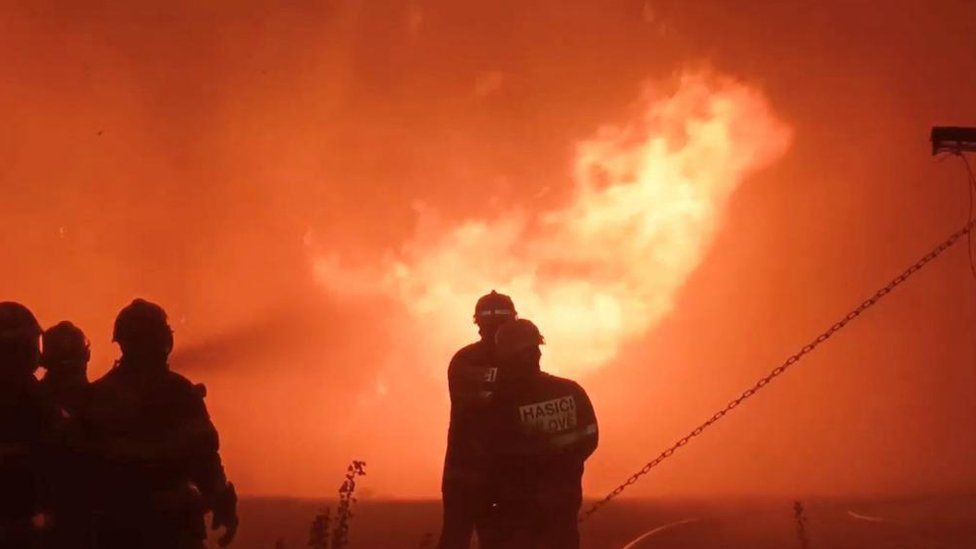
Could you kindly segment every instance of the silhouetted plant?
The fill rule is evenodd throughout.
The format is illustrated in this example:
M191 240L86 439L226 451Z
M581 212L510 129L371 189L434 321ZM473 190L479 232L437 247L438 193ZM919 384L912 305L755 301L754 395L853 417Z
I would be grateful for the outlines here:
M329 549L330 512L330 508L326 507L323 512L316 515L311 525L308 545L314 549Z
M349 465L343 482L339 489L339 502L337 508L336 524L331 536L331 549L341 549L348 544L349 525L353 515L352 508L357 500L354 495L357 483L357 477L365 475L365 462L356 460Z
M800 501L795 501L793 506L796 525L796 533L801 549L809 549L809 542L806 531L806 519L804 507Z

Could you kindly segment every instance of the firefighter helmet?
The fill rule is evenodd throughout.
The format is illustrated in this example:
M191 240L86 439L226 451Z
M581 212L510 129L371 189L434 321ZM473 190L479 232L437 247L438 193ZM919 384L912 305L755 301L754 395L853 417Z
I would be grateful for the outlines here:
M32 340L40 336L41 332L41 328L33 313L22 304L14 302L2 302L0 305L0 341L4 342L18 340Z
M116 319L113 331L113 340L119 344L124 355L129 353L144 354L161 354L166 357L173 348L173 333L168 323L167 316L163 308L157 304L141 299L135 299L127 306L121 310Z
M90 344L82 330L69 321L63 321L45 330L42 336L42 342L41 365L50 370L55 370L60 367L81 364L87 364L90 358Z
M510 297L492 290L489 294L482 296L476 303L474 317L476 324L490 319L501 320L510 320L516 318L517 315L513 301Z
M22 304L14 302L0 302L0 362L32 372L36 370L40 349L40 342L41 328L34 314Z
M500 356L513 356L526 349L535 348L545 343L544 338L536 325L527 319L518 319L513 322L502 325L498 330L495 336L495 347Z

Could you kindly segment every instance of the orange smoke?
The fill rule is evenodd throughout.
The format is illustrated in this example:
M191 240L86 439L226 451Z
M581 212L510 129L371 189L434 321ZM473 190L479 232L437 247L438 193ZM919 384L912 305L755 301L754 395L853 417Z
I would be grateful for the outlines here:
M788 148L792 132L774 116L762 94L741 82L702 72L684 74L667 89L649 85L641 95L630 121L603 127L576 145L572 161L572 189L564 206L538 213L519 205L497 215L477 216L453 225L440 222L436 213L419 204L420 223L416 234L398 252L389 254L378 269L348 267L334 254L317 254L314 263L318 281L330 292L390 296L426 327L421 345L437 357L438 374L454 348L468 340L473 332L463 319L470 318L475 298L493 288L512 294L521 315L537 321L547 338L546 370L576 377L613 360L624 342L648 332L671 310L676 292L702 260L720 223L729 197L746 176L778 159Z

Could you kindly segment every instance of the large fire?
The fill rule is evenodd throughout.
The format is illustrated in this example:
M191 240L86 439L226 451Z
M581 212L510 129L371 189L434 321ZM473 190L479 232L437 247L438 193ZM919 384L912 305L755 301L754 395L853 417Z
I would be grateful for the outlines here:
M440 223L435 212L421 206L418 233L397 252L389 254L379 269L349 268L334 254L319 254L314 262L319 282L330 291L378 294L394 298L424 327L423 347L435 356L439 375L452 350L472 337L468 324L475 298L493 288L513 296L520 314L537 322L547 338L546 370L576 377L613 360L623 342L648 332L671 310L676 293L704 256L719 225L729 197L746 176L778 159L788 148L792 132L774 116L761 93L743 83L704 72L682 74L670 87L648 85L637 102L632 119L620 124L608 124L577 144L572 160L572 189L565 206L542 212L514 206L495 216L477 217L455 224Z
M603 495L648 458L710 414L966 218L958 164L932 162L926 140L931 124L974 125L972 67L973 10L963 2L829 2L801 18L787 2L756 2L732 11L726 1L685 2L470 2L415 0L408 2L296 2L277 10L220 2L94 2L86 9L64 9L63 2L6 2L1 11L0 103L5 114L0 140L0 299L26 303L46 327L70 319L92 339L91 378L107 372L120 352L111 340L113 318L135 296L164 304L176 330L172 368L208 386L207 406L219 428L229 473L245 495L330 496L349 460L367 460L371 498L437 497L448 419L447 364L454 350L478 337L470 318L476 298L493 288L512 295L522 315L537 321L547 337L543 367L580 380L595 404L603 437L583 479L587 495ZM741 411L627 495L775 495L956 492L976 486L976 430L946 427L972 425L976 304L966 256L954 250ZM878 155L850 146L872 138ZM693 71L659 80L677 67Z

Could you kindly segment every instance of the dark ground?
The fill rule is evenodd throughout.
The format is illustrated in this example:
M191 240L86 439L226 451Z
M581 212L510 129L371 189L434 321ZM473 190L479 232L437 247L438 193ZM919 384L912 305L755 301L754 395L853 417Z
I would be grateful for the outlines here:
M709 547L800 548L792 500L781 499L650 501L627 500L615 502L592 517L581 529L584 548L621 548L651 529L672 524L647 537L632 548L704 548ZM976 495L970 496L942 496L882 499L811 499L803 501L809 548L976 548ZM351 527L350 547L420 548L428 532L434 540L439 528L439 501L368 501L358 502ZM329 504L334 512L335 502L271 498L246 498L241 501L242 526L233 547L241 549L273 549L279 537L289 549L306 547L310 523L317 510Z

